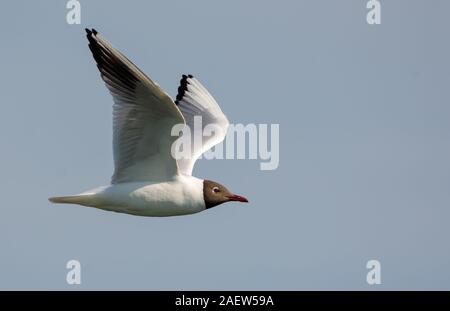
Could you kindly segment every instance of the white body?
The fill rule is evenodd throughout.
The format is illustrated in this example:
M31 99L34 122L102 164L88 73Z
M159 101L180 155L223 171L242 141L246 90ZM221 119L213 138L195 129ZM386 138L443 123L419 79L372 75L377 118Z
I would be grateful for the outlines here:
M193 214L205 210L205 204L203 198L203 180L191 176L183 175L177 175L172 181L160 182L131 182L115 184L91 190L76 196L66 197L72 203L93 207L105 210L142 216L171 216Z

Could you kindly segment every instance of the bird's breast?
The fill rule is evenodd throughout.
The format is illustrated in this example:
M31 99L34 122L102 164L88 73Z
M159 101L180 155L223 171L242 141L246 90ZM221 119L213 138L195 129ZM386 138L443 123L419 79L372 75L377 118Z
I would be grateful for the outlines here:
M169 216L190 214L202 211L205 207L203 196L203 183L195 177L187 178L182 177L169 182L146 182L124 183L114 184L107 188L100 194L104 203L102 208L110 210L144 216Z

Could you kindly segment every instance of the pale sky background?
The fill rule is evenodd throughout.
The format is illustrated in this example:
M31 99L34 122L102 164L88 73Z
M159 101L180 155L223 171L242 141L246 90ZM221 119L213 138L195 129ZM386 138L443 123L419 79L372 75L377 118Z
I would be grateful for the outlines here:
M382 25L370 27L366 22L366 0L250 1L82 1L82 25L67 25L65 1L31 1L5 0L0 8L0 140L1 146L0 289L120 289L187 290L207 289L304 290L450 289L450 122L449 1L382 0ZM277 171L259 171L259 160L203 160L196 164L194 175L220 181L251 200L249 205L227 204L196 215L171 218L142 218L71 205L52 205L46 200L49 196L75 193L108 183L112 173L111 120L112 101L97 72L84 35L84 27L95 27L174 97L182 73L193 73L206 85L233 123L280 123L280 165ZM370 287L366 282L366 262L372 258L381 261L382 285ZM82 285L66 285L66 261L77 258L82 264Z

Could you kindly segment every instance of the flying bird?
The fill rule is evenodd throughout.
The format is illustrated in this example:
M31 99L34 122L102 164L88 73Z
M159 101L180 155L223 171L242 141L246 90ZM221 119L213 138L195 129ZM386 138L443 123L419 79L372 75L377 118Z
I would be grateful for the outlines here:
M50 202L76 204L105 210L142 216L172 216L193 214L230 201L249 202L245 197L233 194L226 187L215 181L205 180L191 176L195 162L201 154L224 139L229 123L216 101L201 83L191 75L183 75L175 101L127 58L94 29L86 29L89 46L102 78L113 97L113 151L115 168L110 185L101 187L75 195L54 197L49 198ZM202 137L202 143L199 147L193 146L190 157L177 160L172 156L171 148L177 137L170 134L174 125L181 124L194 128L194 116L202 116L203 129L207 124L213 124L222 130L216 135Z

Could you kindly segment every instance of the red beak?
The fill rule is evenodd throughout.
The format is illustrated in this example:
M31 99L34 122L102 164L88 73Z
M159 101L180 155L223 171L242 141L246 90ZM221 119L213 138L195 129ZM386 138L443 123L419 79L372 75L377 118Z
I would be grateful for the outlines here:
M231 202L232 201L247 202L248 204L248 202L247 198L243 197L244 196L234 195L230 195L232 196L228 196L228 198Z

